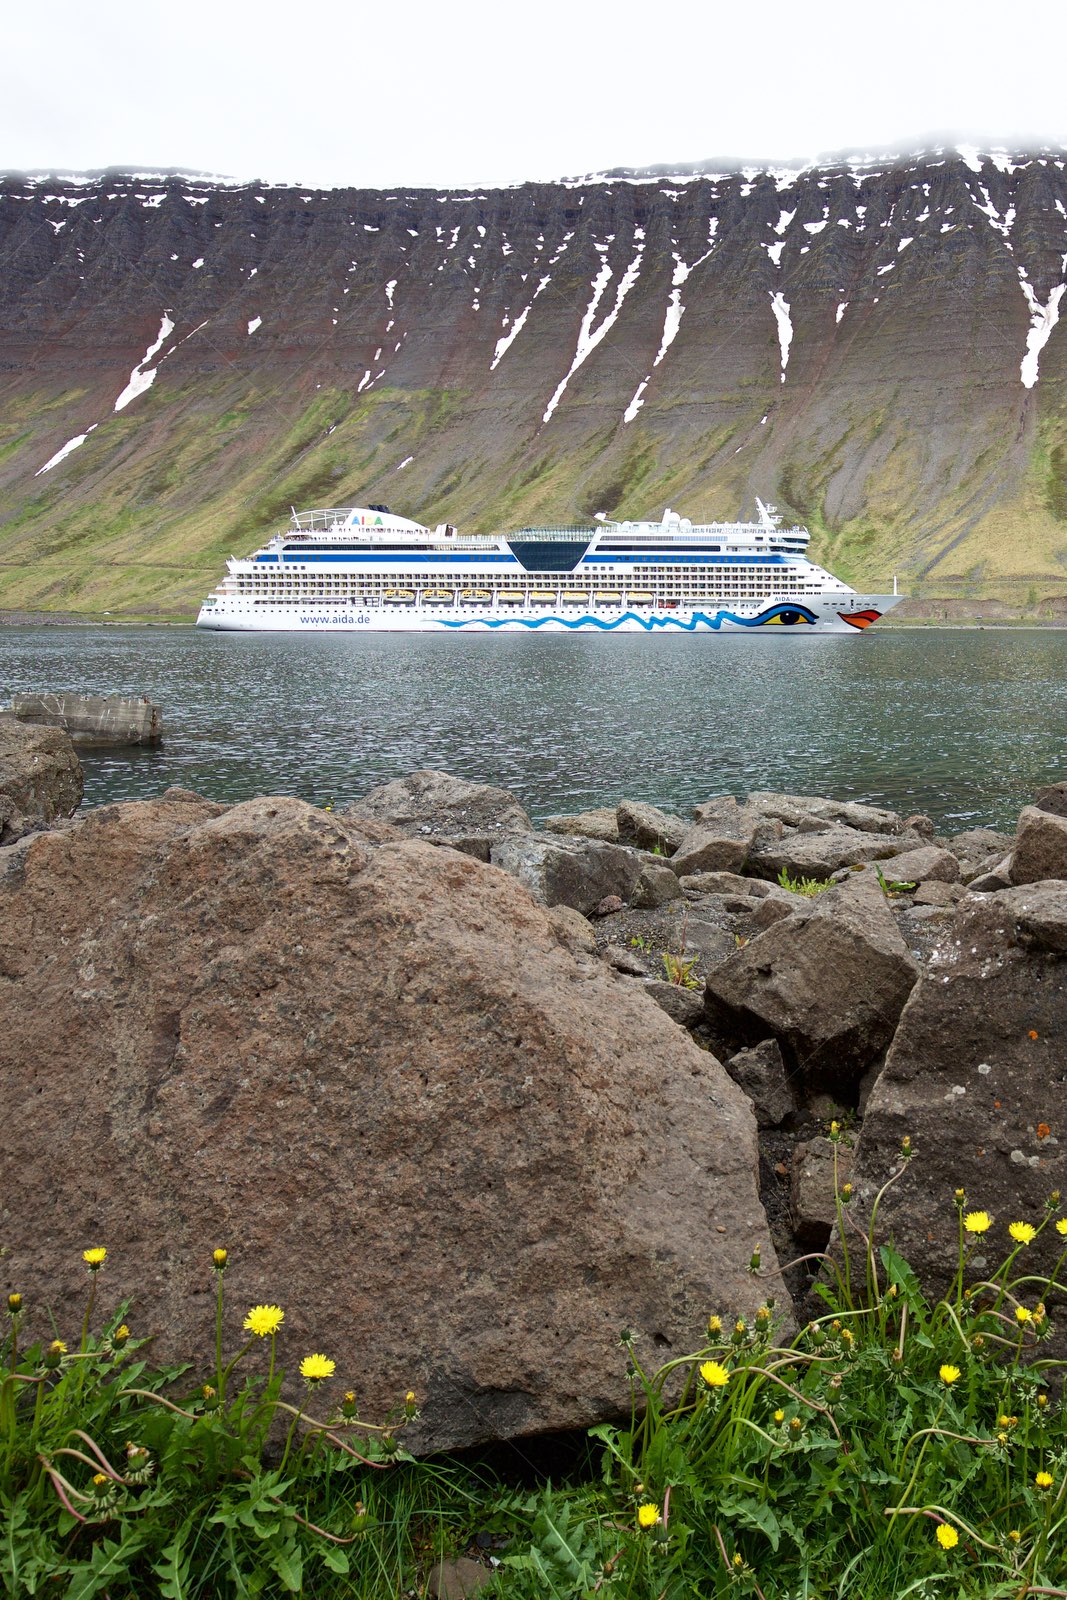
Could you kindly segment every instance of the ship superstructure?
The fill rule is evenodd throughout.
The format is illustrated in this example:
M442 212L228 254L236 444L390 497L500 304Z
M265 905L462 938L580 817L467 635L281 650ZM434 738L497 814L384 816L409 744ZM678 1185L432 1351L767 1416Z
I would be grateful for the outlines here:
M247 558L229 558L227 576L199 611L198 626L229 631L464 631L728 632L769 626L846 633L866 628L899 600L897 594L860 594L806 558L809 533L800 526L783 527L774 507L757 500L756 522L694 522L668 509L658 522L595 519L592 526L529 527L506 535L466 534L446 523L431 529L377 506L293 512L292 525Z

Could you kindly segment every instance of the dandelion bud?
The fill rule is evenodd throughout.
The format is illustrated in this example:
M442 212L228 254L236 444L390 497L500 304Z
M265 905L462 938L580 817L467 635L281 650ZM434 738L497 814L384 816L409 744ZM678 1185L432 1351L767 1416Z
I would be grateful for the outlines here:
M405 1415L412 1418L416 1413L417 1405L416 1396L414 1392L409 1390L405 1396Z
M821 1348L826 1342L826 1334L824 1329L820 1326L816 1326L811 1334L812 1343L815 1348Z
M754 1319L757 1328L762 1332L766 1331L771 1321L771 1311L768 1305L761 1305L756 1311Z
M780 1425L784 1422L785 1418L784 1410L778 1408L773 1415L773 1419L776 1424Z
M853 1187L850 1182L846 1182L839 1190L839 1196L843 1205L847 1205L851 1202L853 1194Z
M954 1192L954 1200L957 1208L962 1208L965 1202L965 1190L962 1188L957 1188Z
M1006 1446L1009 1441L1008 1434L1002 1431L997 1434L997 1442L1002 1446Z
M895 1348L891 1353L891 1361L893 1365L899 1367L903 1365L903 1353L899 1348Z
M1058 1208L1061 1200L1061 1195L1060 1190L1056 1189L1050 1192L1047 1205L1050 1210Z
M128 1342L130 1335L130 1330L126 1324L121 1324L114 1332L111 1337L111 1344L116 1349L120 1349Z
M889 1288L887 1292L888 1298L892 1300L898 1298L898 1285L894 1282Z
M980 1349L984 1347L985 1341L985 1336L979 1333L974 1335L971 1341L972 1347L975 1349Z
M344 1419L349 1420L356 1416L357 1412L356 1396L353 1391L347 1391L342 1399L341 1406L341 1414Z
M761 1246L757 1245L754 1249L750 1259L749 1270L752 1273L756 1273L760 1270L761 1260Z
M744 1564L742 1555L739 1553L735 1553L732 1562L732 1564L735 1570L740 1570Z
M56 1339L50 1343L43 1355L42 1364L47 1370L53 1370L59 1367L63 1355L67 1353L67 1347L62 1340Z
M1021 1538L1020 1530L1012 1529L1008 1533L1008 1539L1013 1543L1019 1543Z
M1040 1393L1036 1398L1036 1403L1039 1408L1044 1409L1048 1404L1048 1396L1044 1393Z
M625 1326L620 1332L619 1337L619 1343L624 1346L631 1346L634 1341L634 1332Z
M716 1315L712 1315L708 1317L707 1330L709 1337L714 1337L720 1334L722 1330L722 1325L720 1317Z
M901 1145L901 1155L906 1158L912 1154L912 1143L910 1135L906 1135L902 1138Z
M201 1394L203 1405L205 1410L212 1410L217 1408L218 1404L218 1397L216 1389L212 1385L206 1384L201 1387Z
M739 1318L735 1323L733 1332L731 1336L731 1342L737 1346L744 1342L747 1336L747 1327L744 1319Z
M803 1423L800 1417L794 1415L789 1424L789 1428L791 1433L794 1437L798 1437L801 1433L803 1429Z
M8 1302L7 1302L9 1314L13 1317L20 1315L22 1307L22 1296L18 1293L13 1293L8 1295Z
M395 1438L390 1434L383 1434L381 1441L381 1445L383 1452L387 1455L391 1456L395 1454L398 1448Z
M840 1125L838 1121L834 1120L830 1124L829 1134L828 1136L831 1142L835 1143L839 1142L840 1136Z
M843 1377L842 1373L836 1373L830 1378L828 1387L833 1392L839 1391L842 1385Z
M228 1254L226 1249L222 1248L218 1248L213 1251L212 1262L213 1260L213 1268L216 1272L221 1273L225 1270L227 1264Z
M97 1496L102 1497L110 1493L111 1481L107 1475L101 1472L97 1472L92 1479L92 1486Z

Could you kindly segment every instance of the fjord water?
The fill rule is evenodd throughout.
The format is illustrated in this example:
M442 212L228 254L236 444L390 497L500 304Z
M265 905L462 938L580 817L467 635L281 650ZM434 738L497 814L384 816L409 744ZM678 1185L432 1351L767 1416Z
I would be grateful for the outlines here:
M1038 786L1067 776L1067 630L877 630L857 637L769 635L635 637L366 635L225 635L175 628L0 628L0 706L16 691L47 689L147 695L164 707L164 745L158 752L109 751L85 756L85 805L152 796L175 784L227 802L273 792L341 806L373 786L426 766L512 789L536 819L635 797L682 813L713 794L761 789L825 795L927 812L948 831L979 825L1009 827Z

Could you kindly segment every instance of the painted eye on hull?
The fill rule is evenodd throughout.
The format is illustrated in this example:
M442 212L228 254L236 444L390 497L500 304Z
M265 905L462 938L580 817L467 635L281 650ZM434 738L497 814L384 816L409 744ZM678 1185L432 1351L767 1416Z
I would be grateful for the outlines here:
M766 625L776 624L786 626L793 626L799 624L813 624L815 619L811 613L794 608L781 608L771 615L766 616L763 620Z

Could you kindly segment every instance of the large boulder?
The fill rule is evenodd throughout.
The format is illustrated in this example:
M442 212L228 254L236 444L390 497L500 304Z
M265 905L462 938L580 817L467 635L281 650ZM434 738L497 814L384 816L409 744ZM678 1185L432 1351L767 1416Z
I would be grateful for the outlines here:
M604 807L585 812L548 816L544 822L545 830L552 833L575 837L590 838L609 843L619 843L619 834L614 807Z
M786 833L776 838L763 831L747 857L750 871L769 878L777 878L783 871L793 877L827 880L835 873L850 866L877 861L884 862L898 855L918 850L923 845L919 835L912 833L884 834L831 822L823 826Z
M26 1340L56 1333L76 1345L85 1299L83 1248L108 1247L97 1300L102 1309L129 1296L128 1323L138 1335L156 1331L155 1359L196 1361L206 1376L213 1363L212 1247L228 1248L226 1348L235 1348L247 1307L273 1301L285 1307L281 1354L288 1398L299 1398L296 1362L315 1349L338 1363L326 1410L351 1386L371 1420L412 1387L425 1417L413 1441L420 1450L580 1425L628 1410L631 1397L617 1335L627 1325L663 1355L693 1349L709 1311L748 1315L779 1279L756 1283L746 1271L752 1245L769 1237L757 1190L755 1124L748 1103L721 1068L635 984L588 953L588 929L571 913L542 908L510 877L463 854L407 839L371 845L380 828L288 798L256 800L227 809L182 793L93 811L77 829L37 834L0 854L0 1095L2 1099L3 1289L24 1295Z
M703 873L725 871L738 874L745 867L761 818L731 796L719 796L694 809L694 823L681 838L671 859L671 867L679 877Z
M73 815L81 801L83 790L82 769L69 736L63 729L23 724L10 714L0 712L0 845L12 843L27 833Z
M809 830L814 825L825 828L835 825L858 831L884 835L911 833L909 825L894 811L857 802L841 801L815 796L799 796L757 790L747 797L747 806L764 818L779 821L788 828ZM920 818L918 822L925 824L928 819Z
M544 905L566 905L587 915L596 910L601 902L612 895L629 902L641 882L646 860L640 853L623 846L581 836L531 834L525 837L516 835L493 845L491 862L519 880L532 895Z
M943 933L928 972L913 989L867 1107L853 1174L859 1216L898 1163L902 1139L910 1137L915 1154L912 1170L885 1195L880 1211L879 1237L893 1236L897 1248L934 1289L944 1288L956 1265L955 1190L964 1189L967 1208L989 1212L995 1226L974 1243L972 1275L994 1270L1013 1244L1006 1230L1012 1220L1039 1225L1051 1190L1067 1191L1067 1141L1064 1123L1064 1064L1067 1059L1067 883L1060 881L968 897ZM1046 1272L1065 1241L1051 1227L1016 1265L1019 1272ZM1032 1283L1021 1296L1031 1308L1039 1293Z
M1026 807L1020 814L1015 844L1009 868L1010 881L1016 885L1052 879L1067 879L1067 817L1035 807Z
M823 893L737 950L708 974L705 996L706 1020L713 1037L727 1046L743 1047L773 1036L782 1045L790 1071L809 1086L848 1092L890 1041L902 1009L919 972L880 889L863 875Z
M439 771L426 768L374 789L346 808L347 815L389 824L403 834L446 844L487 863L493 845L508 836L532 833L534 824L511 792L492 786L476 783Z
M681 818L646 803L624 800L616 806L617 835L621 842L669 856L675 852L688 829L688 824Z

